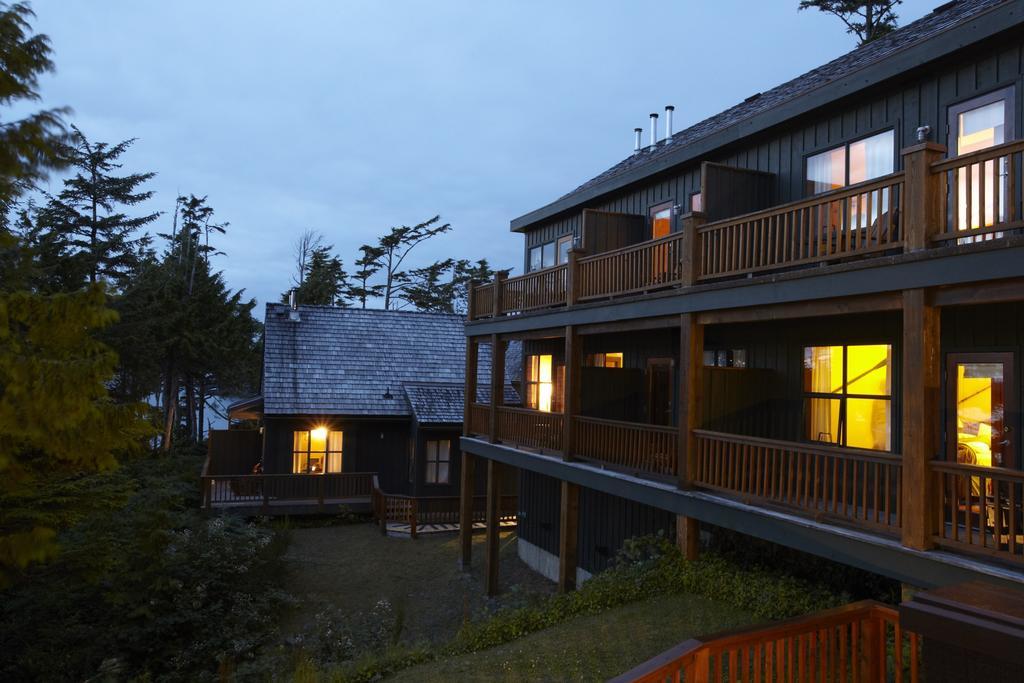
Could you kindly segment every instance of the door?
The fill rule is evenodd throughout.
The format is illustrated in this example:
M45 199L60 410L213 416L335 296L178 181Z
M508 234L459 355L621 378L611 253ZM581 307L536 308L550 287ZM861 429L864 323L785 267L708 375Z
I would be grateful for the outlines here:
M963 231L989 227L1006 220L1010 157L1001 157L956 170L954 180L955 210L950 211L952 224L946 227ZM981 151L1015 139L1013 124L1014 119L1013 88L1005 88L951 107L949 111L949 133L948 148L951 155L959 156ZM959 243L966 243L999 237L1001 232L963 238Z
M672 392L674 360L669 358L650 358L647 364L647 382L648 386L647 397L648 420L649 424L667 426L672 424Z
M1014 381L1013 353L957 353L948 355L947 374L947 456L951 461L978 466L1016 468L1015 437L1012 422L1016 415L1016 389Z

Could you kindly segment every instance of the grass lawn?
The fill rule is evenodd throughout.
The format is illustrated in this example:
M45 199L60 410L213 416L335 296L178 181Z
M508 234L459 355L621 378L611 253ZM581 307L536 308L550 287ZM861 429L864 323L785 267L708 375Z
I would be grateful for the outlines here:
M483 534L475 534L472 572L464 573L458 569L458 539L456 534L423 534L416 540L382 536L375 525L367 523L290 530L291 542L285 558L291 570L285 588L302 601L284 623L285 633L297 633L321 609L329 605L353 612L368 611L379 599L388 599L401 617L402 628L398 638L402 643L445 642L452 638L464 620L503 605L521 606L542 595L553 593L556 586L532 571L517 558L514 533L502 533L500 574L503 588L516 587L489 601L483 594Z
M694 595L670 595L624 606L601 613L583 616L503 645L476 653L434 662L404 670L388 681L547 681L606 680L691 637L744 626L753 622L752 617L742 611Z

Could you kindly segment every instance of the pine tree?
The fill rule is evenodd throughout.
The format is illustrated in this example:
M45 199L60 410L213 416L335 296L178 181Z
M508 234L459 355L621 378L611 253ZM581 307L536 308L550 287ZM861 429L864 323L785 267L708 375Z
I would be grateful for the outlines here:
M854 34L858 37L859 45L864 45L894 31L897 27L897 15L894 8L903 0L801 0L798 10L813 8L838 17L846 25L848 33Z
M63 147L64 157L76 173L65 180L63 190L39 211L39 224L65 237L72 258L80 260L91 284L104 277L119 286L137 264L140 254L148 245L150 239L146 235L139 236L137 232L158 218L159 212L130 217L122 210L143 203L152 196L152 191L141 191L140 187L155 176L153 172L116 175L122 164L118 161L135 140L126 140L112 146L102 142L91 142L78 127L72 126L72 143Z
M350 285L347 294L349 298L360 303L360 307L365 309L368 299L379 297L383 292L383 284L370 284L370 280L379 272L382 266L383 249L370 245L363 245L359 248L361 255L354 263L358 269L353 275L353 281Z
M344 271L342 261L331 253L333 246L315 246L309 256L304 279L294 290L297 302L301 304L314 305L347 307L350 288L348 274ZM287 302L290 294L286 292L282 297L282 301Z
M446 259L420 268L410 270L407 275L403 273L402 300L418 310L426 311L464 314L467 310L470 283L474 281L483 281L491 279L494 273L486 260L480 260L475 263L465 260Z
M60 155L64 138L63 116L69 110L62 108L38 111L23 118L10 121L0 120L0 222L6 221L18 196L44 178L49 170L63 165ZM26 3L9 4L0 2L0 107L39 100L38 79L40 75L54 70L48 36L33 33L30 22L35 16Z
M401 297L403 289L408 285L409 277L402 270L403 263L414 248L426 240L451 230L451 225L447 223L438 225L441 216L437 215L417 225L392 227L390 232L379 240L380 260L380 267L384 274L383 293L385 310L390 310Z

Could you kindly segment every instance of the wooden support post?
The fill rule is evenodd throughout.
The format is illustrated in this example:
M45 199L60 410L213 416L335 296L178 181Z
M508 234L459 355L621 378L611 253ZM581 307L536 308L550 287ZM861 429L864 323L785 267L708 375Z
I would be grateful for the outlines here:
M559 574L558 587L560 592L567 592L575 590L578 559L578 527L579 505L579 486L563 480L561 484L560 507L559 565Z
M940 390L940 309L928 303L926 290L912 289L903 292L902 461L902 541L905 546L920 550L931 548L936 525L934 496L940 494L935 489L929 462L937 455L939 444Z
M460 566L463 570L467 570L471 567L473 523L473 513L475 493L475 470L476 456L463 451L461 460L460 481L459 537L460 547Z
M466 346L465 384L464 393L464 411L463 434L468 435L472 434L470 421L471 415L471 407L476 401L477 394L478 374L479 345L475 337L466 337Z
M694 430L700 427L701 411L700 401L702 392L704 327L693 312L680 315L680 364L678 396L679 404L677 417L678 429L677 475L679 488L689 488L696 469L697 457Z
M947 148L934 142L924 142L902 150L905 179L900 211L902 215L900 228L904 239L904 250L910 252L929 248L931 236L944 230L946 177L944 173L934 174L931 169L931 164L943 158Z
M502 298L504 281L508 278L509 271L505 270L496 272L493 282L493 309L492 314L495 318L502 314Z
M497 334L491 334L491 367L490 390L490 415L489 440L493 443L498 441L498 408L503 404L504 392L505 358L505 344Z
M705 222L705 214L698 212L692 212L681 216L680 223L682 233L680 262L682 286L691 286L697 283L700 272L699 248L700 242L697 231Z
M485 591L488 596L497 595L499 590L500 510L501 484L501 463L489 458L487 472L486 507L485 577Z
M687 560L696 560L699 556L699 524L697 519L679 514L676 518L676 540L677 546Z
M574 420L580 411L581 348L581 341L575 326L565 326L565 366L564 383L562 452L563 460L571 460L574 450Z

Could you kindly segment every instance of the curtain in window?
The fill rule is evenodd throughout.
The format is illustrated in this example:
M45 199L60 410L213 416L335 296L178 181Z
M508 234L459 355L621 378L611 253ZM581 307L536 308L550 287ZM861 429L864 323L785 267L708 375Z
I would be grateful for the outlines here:
M328 451L328 456L327 471L334 473L342 472L343 436L343 432L339 431L329 431L327 447Z
M842 347L807 347L805 351L805 392L816 394L837 394L842 391ZM807 437L813 440L831 443L841 443L839 428L840 400L826 397L809 397L807 408L808 420Z
M303 473L307 471L308 463L309 437L309 432L305 430L293 432L293 473Z

